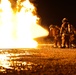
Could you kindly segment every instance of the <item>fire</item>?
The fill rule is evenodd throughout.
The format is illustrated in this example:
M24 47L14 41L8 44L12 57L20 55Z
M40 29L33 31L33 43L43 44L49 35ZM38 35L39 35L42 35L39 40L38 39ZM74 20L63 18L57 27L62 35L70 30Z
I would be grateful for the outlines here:
M48 32L43 28L39 25L37 24L39 20L38 16L37 18L35 11L36 13L36 9L32 3L31 4L29 0L24 0L26 1L21 2L21 0L19 0L17 1L15 10L12 9L11 4L9 0L1 0L0 9L0 48L33 48L37 46L39 44L34 40L33 40L34 38L42 36L47 36L48 34Z

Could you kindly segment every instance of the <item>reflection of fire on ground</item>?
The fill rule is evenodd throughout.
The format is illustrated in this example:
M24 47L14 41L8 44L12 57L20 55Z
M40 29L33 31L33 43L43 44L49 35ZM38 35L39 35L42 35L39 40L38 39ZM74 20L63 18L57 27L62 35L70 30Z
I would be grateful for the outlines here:
M29 48L36 47L38 43L34 40L33 39L37 37L45 36L49 35L48 34L47 30L46 30L39 25L38 24L39 19L36 15L36 9L32 3L31 4L29 0L24 0L22 3L21 0L17 0L16 4L15 2L16 6L15 4L16 7L13 9L10 7L14 4L12 3L11 4L9 0L1 0L0 9L0 48Z
M50 44L41 44L41 46L40 44L41 48L31 48L25 49L27 48L23 49L25 48L21 49L11 49L7 50L9 49L5 50L7 49L3 50L1 48L0 53L0 74L2 75L2 72L5 75L11 74L15 75L19 75L20 72L20 75L37 75L35 74L39 75L42 74L42 75L46 74L50 75L54 74L52 75L68 75L66 74L75 75L76 73L76 49L72 48L74 49L70 48L72 49L68 48L64 49L60 48L52 48Z

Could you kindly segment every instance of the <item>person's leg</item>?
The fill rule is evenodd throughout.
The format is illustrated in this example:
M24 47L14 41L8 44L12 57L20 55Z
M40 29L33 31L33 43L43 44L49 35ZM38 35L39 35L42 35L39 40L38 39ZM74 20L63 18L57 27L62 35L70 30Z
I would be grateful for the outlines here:
M69 49L69 38L70 40L69 35L66 35L65 37L65 41L66 45L65 43L67 49L68 47Z
M58 48L61 48L61 37L59 36L57 40L57 44Z
M55 35L54 40L54 47L57 47L57 40Z
M65 36L62 36L61 41L61 47L64 48L65 46Z

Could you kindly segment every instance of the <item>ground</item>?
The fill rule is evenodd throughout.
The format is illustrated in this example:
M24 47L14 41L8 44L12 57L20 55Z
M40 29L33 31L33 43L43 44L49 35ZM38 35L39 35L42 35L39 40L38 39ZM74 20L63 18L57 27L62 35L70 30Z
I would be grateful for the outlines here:
M52 48L52 45L50 44L41 44L37 47L39 48L31 48L27 49L29 48L21 49L4 49L2 50L1 48L0 52L0 56L2 54L8 55L9 58L10 56L9 63L11 62L11 64L9 68L4 68L5 72L0 70L0 75L2 74L3 75L3 74L6 75L76 75L76 49L74 48L63 48L65 49L59 48ZM1 60L0 62L1 64Z

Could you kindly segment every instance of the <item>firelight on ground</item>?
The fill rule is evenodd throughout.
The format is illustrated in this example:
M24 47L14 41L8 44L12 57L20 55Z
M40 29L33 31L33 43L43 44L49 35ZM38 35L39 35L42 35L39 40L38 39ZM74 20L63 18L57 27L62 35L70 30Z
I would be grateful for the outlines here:
M0 48L33 48L37 47L38 43L34 40L34 38L42 36L46 36L48 35L48 31L41 27L38 23L40 19L38 18L36 14L36 10L35 6L31 3L30 2L29 0L24 0L22 3L21 0L17 0L15 9L14 9L11 7L12 3L8 0L1 0L0 7Z

